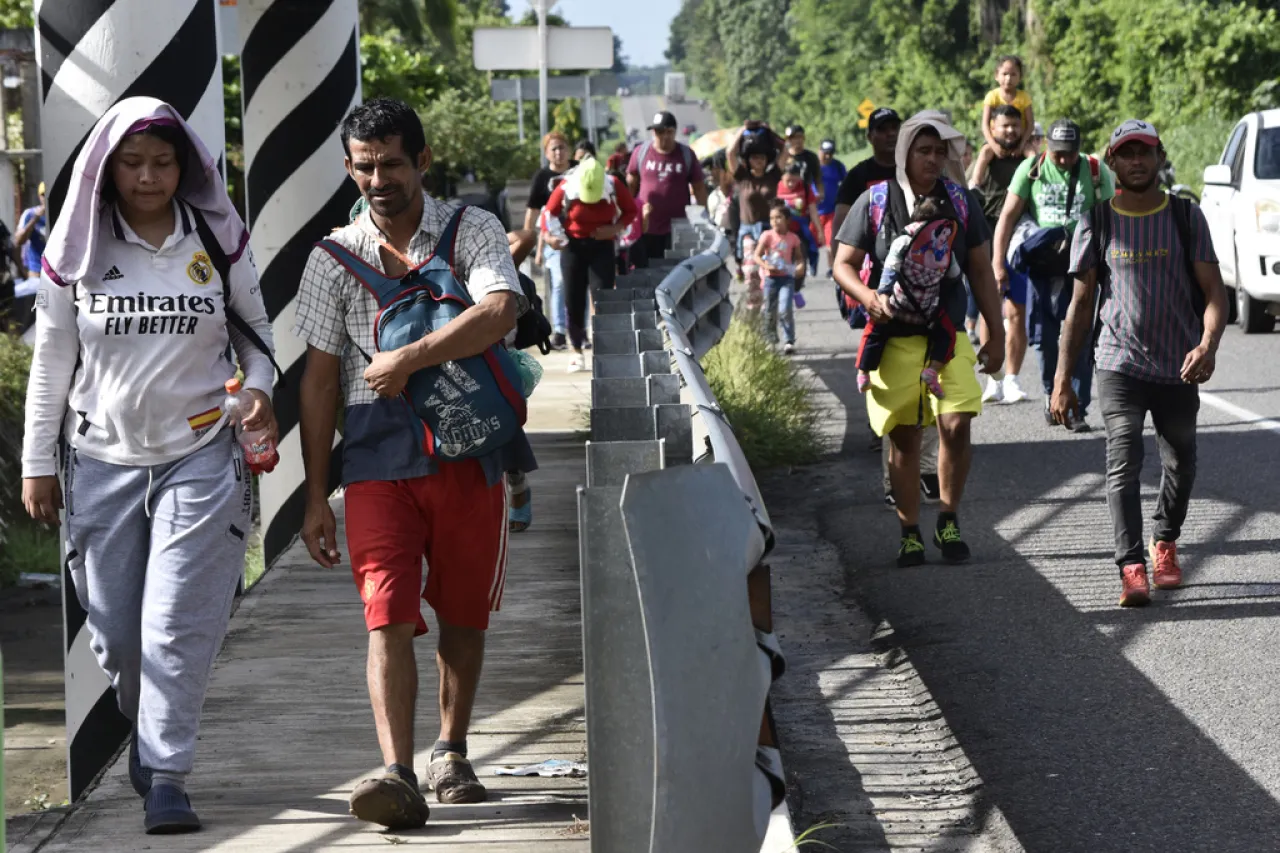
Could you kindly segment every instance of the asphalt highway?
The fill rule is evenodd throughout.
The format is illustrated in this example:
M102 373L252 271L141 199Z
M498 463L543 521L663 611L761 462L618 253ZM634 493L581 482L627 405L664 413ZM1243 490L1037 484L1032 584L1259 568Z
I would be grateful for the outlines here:
M1104 438L1097 409L1088 416L1096 431L1081 435L1045 425L1035 355L1030 352L1021 375L1029 402L991 406L973 423L974 461L959 520L975 559L965 567L944 566L930 543L930 565L906 571L893 567L899 526L882 502L878 454L869 453L864 403L855 389L853 358L858 337L839 319L828 279L806 287L807 307L798 311L798 358L815 379L835 455L808 475L822 533L841 552L846 593L873 619L886 619L980 777L988 800L997 807L1022 846L1033 853L1209 853L1280 851L1280 547L1280 334L1246 336L1237 328L1228 329L1219 354L1217 374L1204 388L1199 419L1199 474L1181 544L1186 587L1156 594L1148 608L1122 611L1104 488ZM1149 427L1142 492L1149 533L1159 475L1158 451ZM929 535L936 513L926 506L921 522Z

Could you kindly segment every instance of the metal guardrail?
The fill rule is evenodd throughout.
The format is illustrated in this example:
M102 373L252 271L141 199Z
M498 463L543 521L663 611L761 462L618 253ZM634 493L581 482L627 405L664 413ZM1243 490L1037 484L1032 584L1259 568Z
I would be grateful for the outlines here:
M579 490L579 506L592 850L598 853L702 853L709 850L743 853L760 850L772 811L784 800L784 779L767 702L768 689L785 667L772 629L768 568L761 562L773 545L772 527L749 465L697 361L723 337L733 316L726 262L732 247L693 207L689 224L678 223L673 248L656 268L619 279L619 289L599 293L594 321L591 439L586 445L587 485Z

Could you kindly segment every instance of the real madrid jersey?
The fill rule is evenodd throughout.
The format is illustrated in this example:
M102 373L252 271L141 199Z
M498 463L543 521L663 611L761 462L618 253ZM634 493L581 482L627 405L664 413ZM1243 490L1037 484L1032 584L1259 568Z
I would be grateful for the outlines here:
M55 450L60 426L78 452L107 463L138 466L166 463L185 456L209 441L223 424L224 383L236 373L227 351L230 339L245 375L243 386L271 393L273 376L270 360L233 330L229 339L221 280L199 238L189 208L175 201L175 230L158 249L145 243L112 207L105 210L93 267L83 280L63 287L43 276L37 299L38 370L33 370L28 400L23 475L29 477L55 474ZM272 333L248 249L231 259L230 303L270 346Z

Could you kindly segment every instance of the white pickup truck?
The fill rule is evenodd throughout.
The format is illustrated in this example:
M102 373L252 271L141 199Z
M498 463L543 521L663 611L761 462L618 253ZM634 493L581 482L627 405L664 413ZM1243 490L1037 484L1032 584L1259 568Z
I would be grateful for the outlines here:
M1201 205L1207 219L1225 283L1234 297L1236 318L1246 334L1274 331L1280 306L1280 108L1250 114L1241 119L1232 132L1219 163L1206 167Z

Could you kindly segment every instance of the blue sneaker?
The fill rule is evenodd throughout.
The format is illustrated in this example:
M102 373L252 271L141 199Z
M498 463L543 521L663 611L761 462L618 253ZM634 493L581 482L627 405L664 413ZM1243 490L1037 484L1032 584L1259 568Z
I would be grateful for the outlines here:
M138 735L136 727L132 733L128 756L128 774L131 785L138 795L145 798L150 790L152 783L152 770L142 766L138 747Z
M173 785L161 783L152 786L145 799L145 813L144 826L146 834L177 834L193 832L198 830L203 826L191 806L187 795Z

